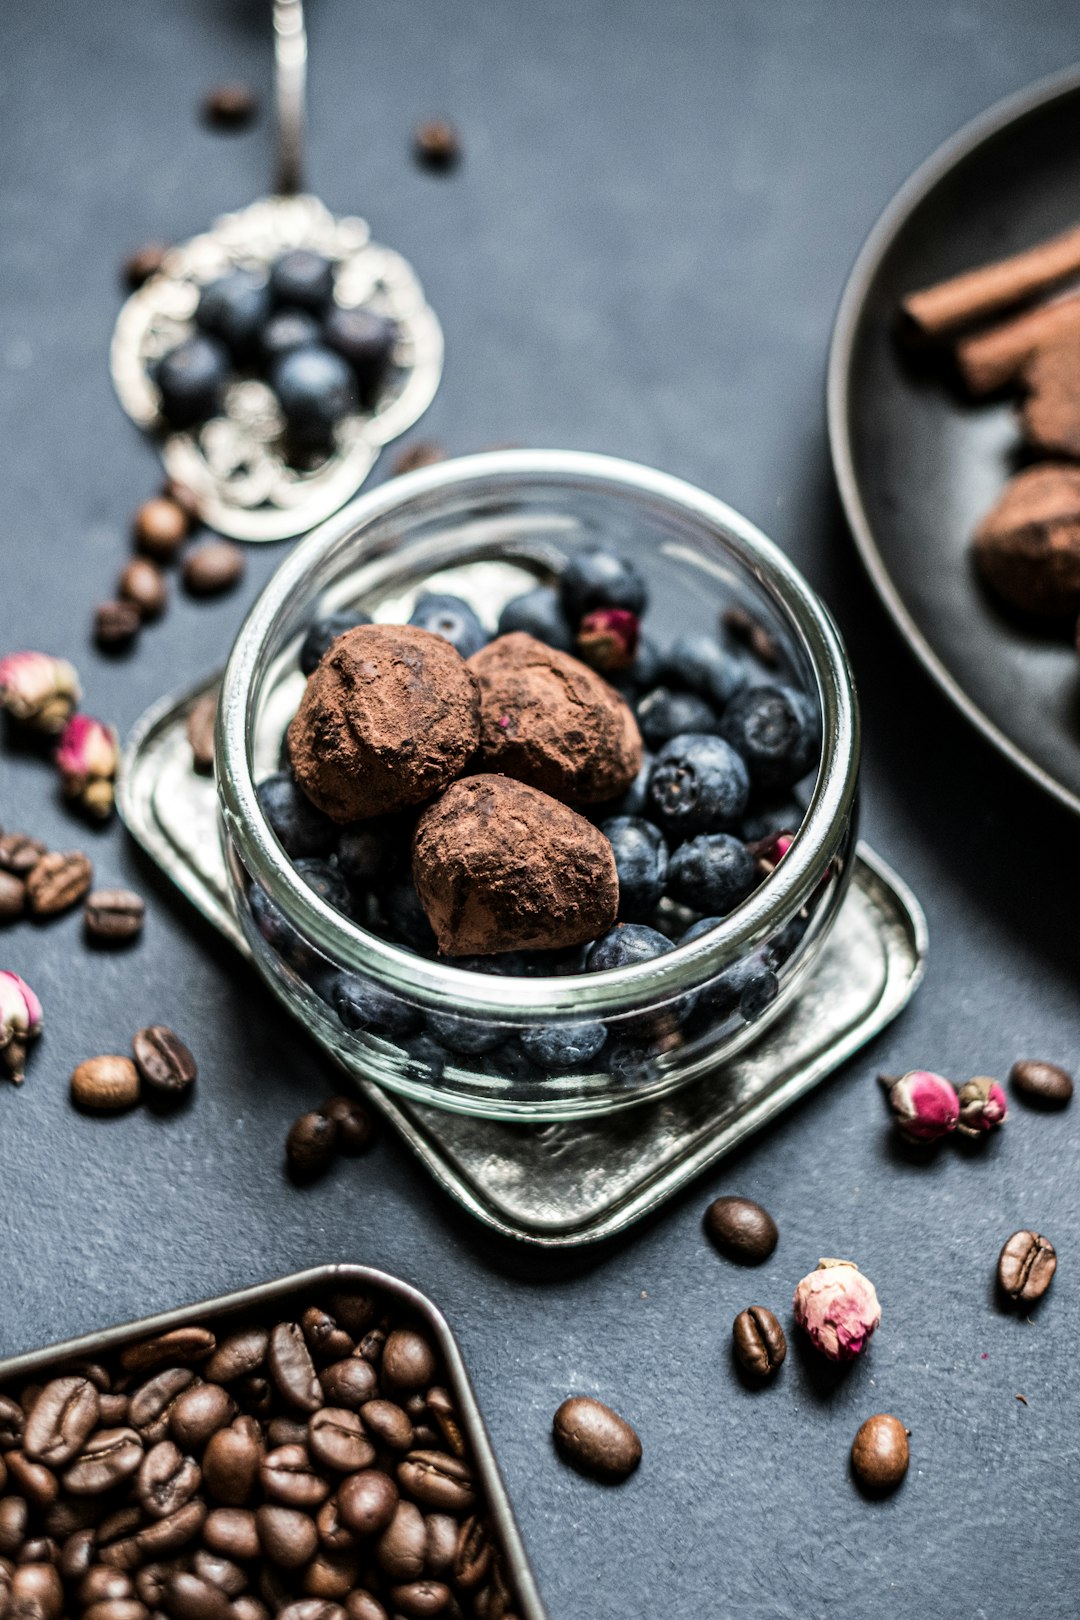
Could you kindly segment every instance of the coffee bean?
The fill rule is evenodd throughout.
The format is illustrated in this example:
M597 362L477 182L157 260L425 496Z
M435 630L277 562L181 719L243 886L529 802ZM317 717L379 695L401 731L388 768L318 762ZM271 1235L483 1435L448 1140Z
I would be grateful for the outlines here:
M318 1306L311 1306L301 1316L301 1328L313 1356L325 1361L334 1361L351 1356L355 1347L352 1337L340 1326L331 1314Z
M258 110L258 101L254 91L247 85L238 81L218 85L208 92L202 103L202 117L206 123L216 128L233 129L245 126L253 120Z
M361 1356L374 1367L380 1367L387 1336L387 1331L379 1327L366 1332L357 1344L356 1353Z
M433 119L421 123L414 131L413 143L415 159L424 168L437 172L447 172L459 163L461 156L461 145L456 129L447 119Z
M329 1307L331 1313L345 1330L358 1340L373 1326L378 1315L378 1309L375 1299L369 1294L353 1292L335 1292L330 1296Z
M196 700L189 712L186 723L186 736L192 750L193 767L198 774L211 775L214 767L215 730L218 701L218 687Z
M407 1620L422 1620L442 1614L450 1602L451 1594L449 1587L441 1583L428 1580L423 1580L393 1587L390 1594L396 1614L403 1616Z
M338 1509L342 1522L353 1533L362 1537L380 1533L390 1524L398 1504L399 1495L397 1485L388 1475L375 1470L362 1470L346 1478L337 1492Z
M121 600L134 605L142 622L152 620L164 613L168 600L168 586L162 571L146 557L135 557L124 569L118 582L118 594Z
M1057 1264L1056 1252L1052 1243L1044 1237L1029 1230L1022 1230L1013 1234L1005 1243L998 1260L997 1277L1000 1290L1016 1304L1031 1304L1041 1299L1050 1286Z
M63 1586L58 1572L49 1562L25 1563L15 1570L11 1587L11 1615L17 1618L29 1613L35 1614L37 1620L59 1620L64 1604Z
M175 1620L231 1620L231 1610L228 1598L209 1582L194 1574L181 1572L170 1575L165 1583L162 1599L166 1612Z
M413 1448L414 1431L412 1422L407 1413L397 1404L381 1399L376 1399L364 1403L358 1410L368 1432L389 1449L395 1451L407 1451Z
M1025 1101L1034 1105L1050 1108L1065 1106L1072 1098L1074 1087L1073 1079L1067 1070L1055 1064L1040 1060L1025 1060L1013 1065L1009 1078L1013 1087Z
M179 502L165 497L155 497L141 505L136 513L134 523L134 537L139 550L156 561L169 564L175 557L189 532L189 519Z
M96 1567L94 1563L96 1550L96 1533L93 1525L71 1531L64 1540L58 1564L62 1577L67 1581L73 1583L82 1579L92 1567ZM59 1503L50 1512L50 1516L56 1512L56 1508L67 1507L68 1503Z
M306 1450L302 1445L286 1444L267 1452L260 1468L260 1482L266 1496L287 1506L310 1511L318 1507L330 1493L330 1484L313 1467Z
M172 1441L164 1440L152 1447L145 1455L139 1469L136 1486L139 1502L144 1512L154 1519L165 1518L181 1507L185 1506L200 1488L202 1478L199 1466L193 1457L184 1455Z
M735 1355L741 1367L752 1376L763 1379L772 1376L784 1361L787 1347L784 1332L776 1316L763 1306L752 1306L739 1313L733 1323L733 1346Z
M23 1445L27 1457L54 1468L69 1462L79 1451L98 1422L100 1407L99 1391L84 1377L70 1376L52 1380L42 1391L26 1421Z
M876 1414L863 1422L856 1434L851 1451L852 1468L858 1480L867 1490L882 1492L894 1489L903 1479L909 1464L909 1433L899 1419L887 1414Z
M243 1506L252 1495L263 1459L263 1445L258 1423L246 1413L237 1418L229 1427L220 1429L210 1437L203 1456L203 1473L207 1489L217 1500L231 1506Z
M295 1509L273 1504L264 1504L256 1510L256 1521L261 1549L264 1555L283 1569L297 1569L306 1564L315 1553L317 1545L317 1534L314 1522L310 1516Z
M349 1155L362 1154L370 1145L374 1132L374 1122L368 1110L356 1099L339 1095L329 1099L319 1110L336 1128L336 1138L335 1143L337 1151Z
M375 1368L364 1358L357 1354L324 1368L319 1375L319 1381L327 1404L357 1412L360 1407L376 1395L378 1384Z
M200 1548L194 1553L194 1573L208 1581L231 1598L238 1596L247 1585L247 1575L240 1565L230 1560Z
M269 1609L262 1601L250 1594L244 1593L233 1601L232 1608L233 1620L271 1620L271 1613Z
M123 267L123 279L131 290L136 290L161 269L166 255L169 249L167 244L151 242L143 245L132 252L125 261Z
M308 1437L308 1425L306 1420L294 1417L277 1417L270 1420L265 1431L266 1444L272 1449L287 1445L298 1445L306 1448Z
M365 1425L354 1411L325 1407L310 1418L308 1446L312 1457L319 1465L338 1473L352 1473L371 1466L375 1459L375 1449L365 1433Z
M310 1596L335 1601L342 1601L356 1585L360 1575L361 1560L358 1553L320 1551L304 1571L303 1585L305 1593Z
M291 1602L279 1611L279 1620L348 1620L346 1610L337 1604L320 1599L309 1598Z
M133 1392L129 1400L128 1414L131 1425L142 1433L161 1423L163 1437L169 1407L179 1394L193 1382L195 1376L189 1367L170 1367L159 1371Z
M22 916L26 905L26 889L24 881L13 873L0 870L0 926L16 920Z
M197 1066L189 1049L171 1029L163 1025L156 1025L139 1030L133 1040L134 1061L143 1081L152 1093L174 1099L186 1093L197 1077Z
M99 1400L100 1420L104 1426L112 1427L123 1426L129 1422L129 1401L127 1396L123 1394L106 1393L101 1395Z
M286 1137L286 1156L290 1169L300 1176L311 1177L323 1172L333 1160L337 1142L337 1127L323 1113L311 1111L300 1115L292 1124Z
M24 1497L9 1495L0 1499L0 1555L9 1556L17 1552L25 1538L29 1515L28 1505Z
M163 1601L165 1585L171 1574L176 1573L176 1567L162 1563L150 1563L135 1571L133 1578L139 1599L156 1613L160 1614Z
M140 1084L138 1071L130 1060L124 1057L112 1055L89 1059L78 1065L71 1076L71 1094L74 1101L82 1107L95 1110L119 1110L132 1106L138 1101Z
M95 1565L89 1568L81 1580L78 1591L78 1601L86 1607L99 1603L121 1601L132 1596L135 1590L132 1580L126 1573L103 1565Z
M211 540L202 542L188 553L183 566L183 583L190 594L200 597L221 593L236 586L246 571L246 556L238 545L226 540Z
M81 852L46 852L38 860L26 880L27 897L32 915L39 917L48 917L59 914L82 899L90 889L93 875L91 861Z
M269 1341L269 1331L259 1325L241 1329L227 1336L204 1367L205 1377L212 1382L227 1383L255 1372L264 1365Z
M108 944L126 944L138 937L143 927L145 908L142 898L133 891L125 889L99 889L91 892L86 899L84 913L84 924L87 937L95 943Z
M746 1264L759 1264L771 1255L778 1241L778 1230L771 1216L759 1205L749 1199L724 1195L710 1204L705 1215L706 1230L710 1238L728 1257Z
M88 1439L82 1451L63 1473L63 1484L74 1495L97 1495L115 1488L136 1473L143 1459L143 1445L137 1432L130 1428L99 1430Z
M449 1453L432 1450L414 1450L398 1465L397 1474L400 1487L425 1507L447 1512L465 1512L473 1505L475 1498L471 1471L465 1462Z
M19 1564L38 1563L57 1564L59 1556L59 1549L55 1540L48 1536L38 1536L23 1543L16 1560Z
M347 1552L356 1546L356 1538L343 1521L340 1514L340 1506L336 1495L332 1495L320 1508L316 1517L316 1524L319 1541L322 1547L332 1553Z
M190 1543L200 1532L207 1516L207 1505L200 1499L194 1499L176 1509L170 1514L139 1530L135 1538L138 1551L142 1558L156 1560L168 1558Z
M494 1550L486 1524L480 1516L472 1515L462 1523L456 1537L451 1568L455 1585L466 1591L473 1590L482 1584L490 1571Z
M259 1540L254 1511L235 1507L220 1507L210 1512L203 1527L203 1540L208 1547L225 1557L245 1561L257 1558L259 1551Z
M21 1444L25 1423L25 1414L19 1404L8 1396L0 1395L0 1450L13 1449Z
M381 1366L384 1383L390 1391L415 1391L428 1387L434 1378L437 1365L435 1354L425 1338L418 1332L408 1329L398 1329L390 1333L384 1347Z
M157 1336L125 1347L120 1356L121 1366L128 1371L145 1371L172 1362L183 1364L196 1363L209 1357L216 1348L216 1337L210 1330L195 1324L175 1329Z
M406 446L396 454L391 465L391 476L399 476L427 466L437 464L447 459L447 450L435 441L417 441Z
M427 1392L426 1398L427 1410L434 1418L444 1441L451 1452L458 1458L464 1458L468 1450L455 1406L447 1391L439 1387L432 1387Z
M375 1556L380 1569L394 1582L410 1582L422 1578L426 1548L426 1529L423 1517L416 1505L401 1499L395 1507L392 1518L376 1543Z
M142 1602L135 1598L105 1600L88 1607L82 1612L82 1620L150 1620L150 1610Z
M46 844L23 833L13 832L0 836L0 869L26 879L46 852Z
M129 600L109 600L99 604L94 613L93 622L94 635L97 643L104 650L117 650L129 647L141 628L142 616L137 606Z
M641 1442L631 1425L612 1409L593 1397L570 1397L559 1406L553 1421L553 1432L556 1445L563 1459L582 1471L610 1481L622 1481L639 1466L642 1454Z
M182 1392L171 1405L169 1420L169 1431L174 1441L186 1452L201 1451L213 1434L230 1423L237 1414L236 1402L222 1386L211 1383L196 1383Z
M276 1325L270 1335L268 1351L268 1364L271 1377L281 1396L290 1404L306 1412L313 1412L323 1405L323 1393L300 1326L294 1322L283 1322Z
M348 1596L345 1603L348 1620L388 1620L387 1612L381 1603L366 1589L356 1588Z
M23 1452L11 1451L5 1458L10 1488L26 1499L32 1508L42 1511L49 1507L57 1498L59 1487L56 1477L47 1466L29 1459Z

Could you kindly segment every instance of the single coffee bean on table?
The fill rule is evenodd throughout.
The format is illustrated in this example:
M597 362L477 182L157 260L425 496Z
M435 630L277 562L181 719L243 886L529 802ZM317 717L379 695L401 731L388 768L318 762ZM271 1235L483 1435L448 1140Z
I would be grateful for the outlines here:
M169 248L167 244L156 242L148 242L133 251L123 263L123 278L130 290L135 291L161 269Z
M85 854L75 851L51 852L41 855L26 879L27 897L31 913L36 917L51 917L66 910L84 898L90 889L93 875L92 864Z
M290 1168L297 1176L314 1177L328 1168L335 1155L337 1147L337 1125L323 1113L318 1111L309 1111L299 1116L292 1124L286 1137L286 1157Z
M26 887L23 879L11 872L0 870L0 925L15 921L23 915L26 905Z
M431 119L423 122L415 128L413 140L414 154L418 163L423 167L436 172L445 172L455 167L461 160L461 144L456 128L447 119Z
M370 1113L358 1099L340 1095L331 1098L321 1106L319 1112L332 1122L336 1129L336 1151L351 1155L362 1153L370 1146L374 1132L374 1122Z
M233 588L243 577L246 567L246 556L238 545L226 540L209 540L202 542L188 553L183 566L183 582L189 593L196 596L210 596Z
M168 587L165 577L157 565L145 557L135 557L124 569L119 579L118 596L123 601L133 604L143 622L159 617L165 610L168 600Z
M103 650L118 650L130 646L141 628L142 616L137 606L132 601L119 599L102 602L95 610L93 622L95 640Z
M144 924L145 906L141 897L133 891L121 888L93 890L86 898L84 912L84 927L88 938L94 942L108 945L129 943L140 935Z
M1033 1304L1042 1298L1050 1287L1057 1265L1056 1251L1049 1239L1030 1230L1024 1229L1013 1234L1004 1244L998 1260L997 1279L1001 1293L1017 1305Z
M1013 1065L1009 1077L1012 1087L1027 1103L1046 1108L1063 1107L1071 1100L1074 1088L1073 1078L1067 1070L1053 1063L1040 1060L1022 1060Z
M174 560L189 532L189 517L177 500L160 495L145 502L137 510L134 521L134 537L138 550L156 562L168 564Z
M26 834L19 832L11 832L0 836L0 869L26 879L46 852L46 844Z
M152 1093L177 1099L188 1091L197 1077L197 1064L188 1047L171 1029L162 1024L140 1029L133 1038L133 1053L136 1066L143 1081Z
M856 1434L851 1451L852 1469L859 1483L868 1491L883 1493L895 1489L903 1480L909 1465L909 1432L898 1418L889 1414L876 1414L863 1422Z
M762 1379L771 1377L779 1368L785 1359L787 1350L786 1339L780 1323L772 1312L761 1306L752 1306L739 1313L733 1324L733 1349L740 1366L752 1376Z
M108 1055L86 1060L77 1066L71 1077L71 1093L74 1101L85 1108L102 1111L124 1109L132 1106L139 1100L140 1078L134 1063L124 1056Z
M251 87L239 81L220 84L211 89L202 100L201 113L204 122L212 127L220 129L236 129L244 127L252 122L258 112L258 99Z
M641 1442L633 1427L614 1410L594 1397L570 1397L560 1405L553 1419L553 1433L556 1446L562 1458L580 1471L607 1482L621 1482L637 1469L642 1457Z
M186 735L192 750L193 767L198 774L211 775L214 767L215 731L218 697L218 688L201 695L189 712L186 723Z
M761 1206L750 1199L729 1195L715 1199L708 1207L705 1216L706 1232L717 1247L727 1256L745 1264L759 1264L768 1258L775 1249L779 1234L775 1221Z

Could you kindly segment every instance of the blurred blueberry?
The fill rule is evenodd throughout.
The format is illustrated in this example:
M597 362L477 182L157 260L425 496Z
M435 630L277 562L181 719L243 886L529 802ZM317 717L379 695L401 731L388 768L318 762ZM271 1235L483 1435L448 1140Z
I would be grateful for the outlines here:
M289 774L283 771L264 778L257 786L256 795L261 808L275 835L288 855L294 858L327 854L332 849L338 835L337 826L309 801Z
M410 875L397 880L386 890L382 900L382 914L392 937L423 956L434 956L437 951L436 939Z
M800 911L769 940L763 950L763 955L768 963L776 970L791 957L806 933L810 922L810 916L804 911Z
M717 833L698 836L678 847L671 856L667 876L667 892L674 899L696 911L727 916L756 886L758 875L753 858L744 844L729 834Z
M735 824L745 808L749 790L748 774L742 759L724 739L711 735L692 734L676 736L662 746L653 768L648 789L649 814L671 838L687 838L701 832L722 830Z
M636 711L639 727L643 738L650 748L656 749L674 737L689 734L711 734L719 731L719 714L706 700L695 693L677 692L663 686L654 688L641 698Z
M744 814L740 826L740 834L746 842L752 843L782 832L794 834L801 826L805 813L803 808L794 798L784 798L753 802Z
M475 1056L492 1051L507 1039L509 1032L506 1027L477 1019L449 1013L428 1012L426 1016L427 1029L439 1044L449 1050L462 1055Z
M331 994L332 1004L343 1026L351 1032L366 1032L375 1036L397 1040L409 1035L419 1027L420 1015L416 1009L395 995L362 976L341 972L335 980Z
M635 779L620 799L599 806L589 807L592 814L598 812L606 817L619 816L641 816L647 814L647 793L649 780L655 757L646 749L643 753L642 764Z
M205 332L221 340L240 363L253 359L258 354L260 333L270 313L271 303L270 294L265 278L245 269L237 268L207 284L201 291L195 315L196 324Z
M388 317L364 308L345 308L334 306L327 315L324 325L324 338L327 345L341 356L353 368L363 400L370 405L385 379L398 335L396 323Z
M310 345L287 353L271 368L270 381L285 417L288 435L296 444L310 447L325 446L332 437L334 427L342 418L358 409L359 398L354 377L346 362L331 350L319 345Z
M818 730L813 709L808 698L791 688L771 686L743 689L729 704L722 718L721 733L744 759L755 787L789 787L806 774L814 763L818 746Z
M590 947L586 961L586 971L595 972L626 967L655 958L674 949L672 942L657 930L642 924L626 923L617 926L601 937Z
M643 613L648 598L645 581L633 563L605 548L599 547L576 552L568 558L560 578L560 588L565 611L572 628L576 627L584 615L597 608L610 607L625 609L639 616Z
M583 1066L596 1057L607 1040L607 1031L602 1022L589 1021L572 1024L539 1026L523 1030L520 1036L520 1044L531 1060L544 1070L564 1070Z
M642 692L657 684L663 663L663 655L658 645L648 634L643 632L639 636L634 662L628 673L632 684Z
M329 304L333 293L334 280L333 265L325 257L307 249L295 249L287 252L276 261L270 272L270 289L274 302L280 306L294 306L318 315L322 314Z
M409 624L440 636L451 644L466 660L488 643L488 636L471 606L460 598L449 594L424 592L416 600Z
M740 661L724 648L716 637L706 633L684 632L675 638L663 660L663 675L670 684L687 687L721 710L746 682L746 672Z
M355 627L372 623L370 615L358 610L347 610L330 615L315 622L308 631L301 646L299 657L300 668L306 676L312 674L334 639Z
M267 944L298 972L307 973L318 959L280 909L258 884L252 884L249 893L249 905L256 928Z
M321 333L316 318L304 310L284 308L269 316L259 335L259 346L264 362L269 365L296 349L319 342Z
M731 966L715 979L701 988L697 998L697 1017L713 1020L730 1016L736 1010L746 1022L753 1022L776 997L779 987L777 976L765 951L757 951ZM680 945L688 943L719 926L722 918L711 916L703 918L686 930L679 940Z
M385 818L376 818L371 821L355 823L341 833L337 848L337 860L342 874L351 887L383 886L392 880L401 864L404 848L404 839L401 827Z
M503 635L515 632L524 632L560 651L572 653L574 649L573 633L565 615L558 592L550 586L537 586L508 602L503 608L498 621L498 634Z
M155 380L161 395L161 411L173 428L185 428L208 419L219 412L224 388L231 373L229 357L223 345L214 338L198 333L166 353L156 367Z
M345 915L350 915L350 897L348 887L338 867L330 862L316 857L304 857L294 861L294 868L308 886L326 903Z
M600 824L600 831L608 838L614 854L619 886L619 917L626 922L649 915L663 894L668 866L667 847L661 832L654 824L642 818L624 815L608 819Z

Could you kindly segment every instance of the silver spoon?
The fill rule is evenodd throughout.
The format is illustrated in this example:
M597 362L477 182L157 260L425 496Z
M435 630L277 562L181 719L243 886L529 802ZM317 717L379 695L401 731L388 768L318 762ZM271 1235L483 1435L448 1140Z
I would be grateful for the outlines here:
M341 507L361 485L383 445L407 430L430 404L442 374L443 332L408 261L370 239L368 225L358 217L335 217L316 196L301 192L307 53L302 0L273 0L277 134L277 192L218 219L210 230L170 249L157 273L128 298L120 312L111 345L111 374L121 403L132 420L157 438L167 474L191 492L203 521L223 534L246 541L273 541L302 534ZM348 308L362 306L394 320L397 332L391 367L373 404L338 421L328 450L298 466L287 458L283 440L284 420L275 394L261 378L239 374L225 389L220 413L192 428L173 430L163 416L154 373L156 361L194 332L194 316L202 287L236 267L265 273L281 254L293 248L308 248L332 260L335 270L334 301Z

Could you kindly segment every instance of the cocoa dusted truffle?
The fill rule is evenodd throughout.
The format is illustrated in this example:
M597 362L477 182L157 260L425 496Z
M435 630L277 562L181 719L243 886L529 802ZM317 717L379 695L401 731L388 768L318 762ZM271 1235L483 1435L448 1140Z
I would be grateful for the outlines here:
M1008 603L1026 613L1045 618L1061 618L1080 613L1080 468L1058 463L1044 463L1028 468L1012 478L976 531L974 541L976 562L986 582Z
M597 828L556 799L506 776L483 774L455 782L420 817L413 839L413 877L442 953L452 956L483 955L522 949L560 949L590 941L614 926L618 904L618 883L612 846Z
M621 796L635 779L642 761L643 745L634 715L615 690L582 662L537 640L526 632L513 632L495 639L467 661L480 686L481 767L508 775L566 801L591 804Z
M475 679L458 653L441 637L412 626L362 625L336 638L309 679L302 703L288 729L288 753L298 782L309 799L336 822L346 823L398 810L425 801L461 773L479 741L479 698Z

